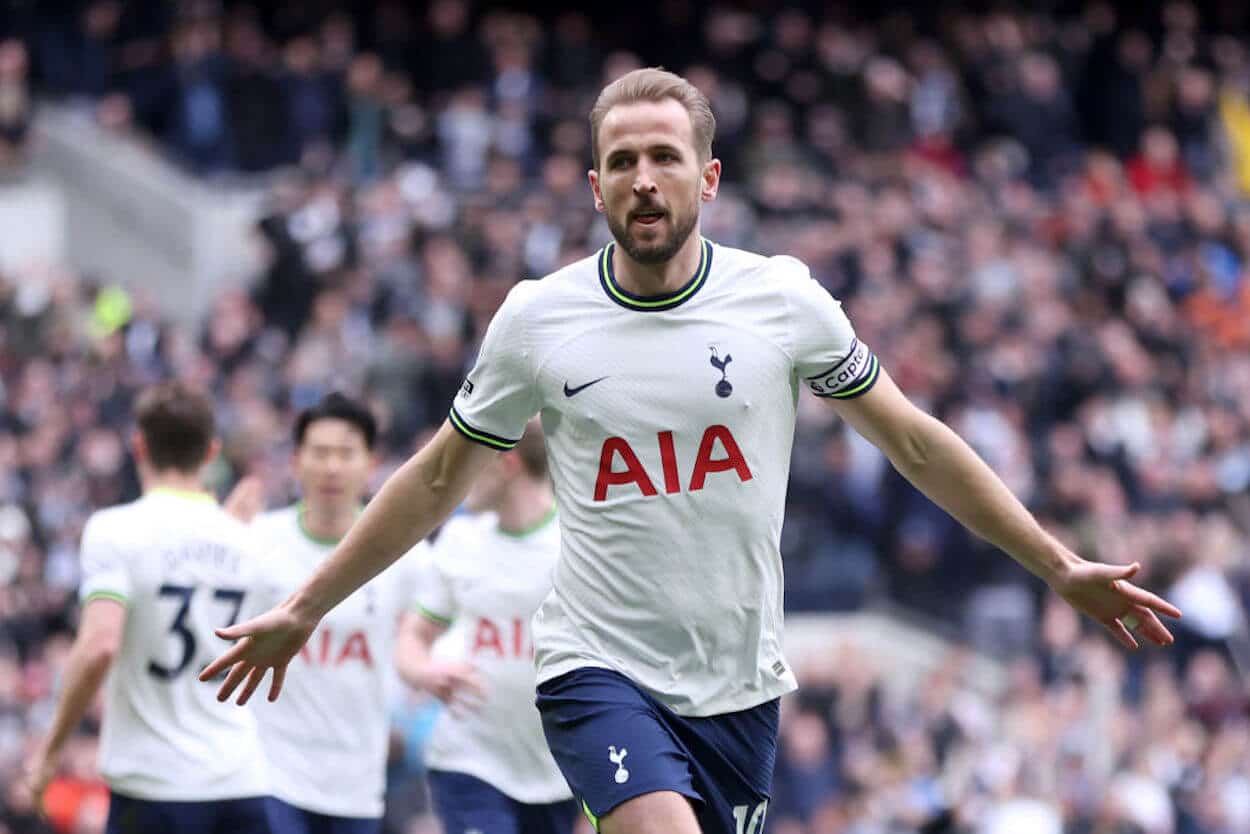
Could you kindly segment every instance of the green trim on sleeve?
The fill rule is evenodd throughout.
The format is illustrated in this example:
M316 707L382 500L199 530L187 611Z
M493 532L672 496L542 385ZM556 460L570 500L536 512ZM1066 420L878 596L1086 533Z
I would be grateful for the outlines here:
M457 411L453 406L449 413L449 418L452 425L456 430L468 439L498 450L507 451L515 447L519 441L500 437L476 429L467 422Z
M419 604L413 606L414 611L428 620L442 626L450 626L453 621L451 618L445 617L435 613L425 608Z
M105 590L98 590L90 593L81 601L84 606L89 602L96 599L108 599L119 603L128 608L128 598L123 594L117 592Z

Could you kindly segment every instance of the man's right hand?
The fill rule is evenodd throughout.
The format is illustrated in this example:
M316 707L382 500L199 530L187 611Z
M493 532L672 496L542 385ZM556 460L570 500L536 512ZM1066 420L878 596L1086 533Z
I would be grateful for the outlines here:
M305 644L316 627L317 621L298 616L288 601L254 618L215 632L221 639L238 641L234 646L203 669L198 677L202 681L210 681L225 669L230 670L218 693L218 701L227 701L241 682L247 681L237 699L239 705L245 704L263 681L266 671L271 668L274 672L268 696L268 701L275 701L279 697L289 662Z

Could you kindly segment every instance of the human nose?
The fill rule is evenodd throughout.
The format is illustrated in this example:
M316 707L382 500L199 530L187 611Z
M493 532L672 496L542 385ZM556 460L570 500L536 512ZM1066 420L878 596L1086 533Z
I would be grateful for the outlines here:
M633 190L636 195L649 194L653 194L657 192L657 185L648 166L644 161L637 166L633 186Z

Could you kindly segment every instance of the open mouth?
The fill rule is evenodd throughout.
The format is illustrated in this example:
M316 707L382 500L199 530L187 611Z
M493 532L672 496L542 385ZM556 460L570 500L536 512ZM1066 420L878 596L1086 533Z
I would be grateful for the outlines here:
M665 216L663 211L649 211L637 212L633 214L633 220L638 223L644 225L653 225L659 222Z

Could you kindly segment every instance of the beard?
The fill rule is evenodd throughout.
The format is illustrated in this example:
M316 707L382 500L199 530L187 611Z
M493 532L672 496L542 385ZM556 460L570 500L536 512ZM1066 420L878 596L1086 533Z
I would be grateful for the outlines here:
M668 214L655 225L660 225L667 221L673 221L672 232L666 236L661 235L654 242L644 243L635 240L630 234L628 213L624 222L613 219L609 214L607 221L612 236L630 258L639 264L655 265L667 262L681 249L695 228L698 218L698 211L693 211L688 217L674 219L673 214Z

